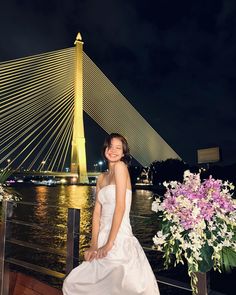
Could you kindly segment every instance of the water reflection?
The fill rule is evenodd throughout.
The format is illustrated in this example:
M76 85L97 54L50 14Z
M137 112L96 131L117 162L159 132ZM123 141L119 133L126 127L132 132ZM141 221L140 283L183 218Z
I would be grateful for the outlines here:
M36 187L36 196L35 196L37 204L38 204L35 208L34 214L35 218L35 222L45 222L48 212L47 202L48 192L47 188L43 186L38 186L40 187Z
M92 209L95 198L95 187L72 185L70 186L59 186L55 187L37 186L19 186L15 187L15 191L21 195L23 201L31 202L35 204L31 206L24 204L19 204L15 210L14 214L14 218L25 222L32 222L38 226L37 228L21 225L11 225L12 236L17 240L21 240L45 247L61 250L65 250L66 246L67 232L67 218L68 208L81 208L81 225L80 227L81 233L90 233L91 229ZM65 267L65 258L58 255L36 252L32 249L26 250L18 245L13 247L9 244L8 248L12 256L18 259L22 259L28 262L35 263L44 266L50 265L55 270L63 272ZM80 257L82 258L84 248L87 248L90 239L89 236L81 235L80 240Z
M15 189L22 197L22 201L27 201L35 203L35 206L22 205L18 205L17 209L15 213L15 218L25 221L30 221L42 226L42 229L35 230L27 229L16 232L17 237L23 236L25 240L37 243L42 243L42 242L48 246L52 245L59 248L65 247L66 235L67 213L68 208L81 208L81 232L89 233L91 230L92 210L95 198L95 187L87 186L77 186L77 185L49 187L43 186L22 186L24 185L15 187ZM131 209L133 214L142 214L144 215L151 214L151 201L152 192L144 190L138 190L133 193L133 200ZM143 232L144 228L147 232L152 231L145 229L146 225L144 220L138 220L137 218L133 218L132 220L135 232L139 235ZM88 245L88 237L81 236L81 250ZM51 209L50 205L57 206L52 208Z
M38 225L38 229L26 226L12 226L12 233L16 239L21 240L45 247L61 250L65 250L66 246L66 242L67 208L81 208L81 219L80 256L81 260L84 249L88 247L90 237L82 233L91 233L91 226L92 214L95 198L95 187L70 185L52 187L40 186L19 186L14 188L22 197L22 201L35 203L35 206L20 204L16 207L14 218L20 220L27 222L32 222ZM28 262L40 265L55 270L65 272L65 258L59 255L47 253L40 251L36 251L30 248L25 251L25 248L14 245L14 247L8 245L12 256L18 259L22 259ZM144 215L151 214L151 201L152 192L144 190L138 190L133 193L133 200L131 209L133 214L142 214ZM154 227L149 225L146 219L140 219L136 217L132 217L133 232L137 236L142 244L152 244L152 237L156 231Z
M152 191L150 191L141 189L139 190L135 190L137 191L133 192L132 199L132 208L131 206L132 213L136 214L140 214L147 215L152 214L151 208L152 198L151 198L153 194Z

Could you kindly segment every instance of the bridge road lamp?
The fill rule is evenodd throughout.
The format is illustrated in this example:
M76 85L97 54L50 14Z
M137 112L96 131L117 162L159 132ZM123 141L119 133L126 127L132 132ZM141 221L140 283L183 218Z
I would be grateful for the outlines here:
M11 159L7 159L7 167L5 168L9 168L11 161Z
M41 163L42 164L41 171L43 172L44 167L46 162L44 159Z
M86 162L85 141L84 131L83 116L83 45L82 38L80 33L78 33L76 38L75 45L75 72L74 95L74 111L73 134L72 140L71 163L71 173L78 173L78 183L88 183L87 166Z

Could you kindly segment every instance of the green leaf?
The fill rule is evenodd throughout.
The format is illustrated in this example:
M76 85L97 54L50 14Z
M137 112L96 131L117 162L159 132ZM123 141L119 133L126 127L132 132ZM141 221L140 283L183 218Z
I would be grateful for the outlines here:
M211 238L211 232L208 230L205 231L206 234L206 238L209 239Z
M169 234L170 233L170 229L171 223L167 220L168 221L163 221L162 226L163 235L164 234Z
M233 227L232 230L234 234L232 238L233 241L236 241L236 227Z
M201 252L202 261L199 261L198 263L199 267L199 271L202 272L206 272L210 271L213 266L212 253L213 255L213 249L214 248L210 247L207 243L202 247Z
M232 249L227 247L223 247L223 248L221 252L221 267L223 271L230 272L233 267L236 267L236 252Z
M174 245L173 248L173 254L176 254L177 250L178 251L180 243L180 241L176 240Z

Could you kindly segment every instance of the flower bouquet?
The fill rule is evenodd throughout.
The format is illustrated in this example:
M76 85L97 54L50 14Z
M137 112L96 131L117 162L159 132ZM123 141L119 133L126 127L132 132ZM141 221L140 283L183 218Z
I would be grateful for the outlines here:
M234 188L233 184L226 181L215 179L211 177L201 182L200 173L194 174L188 170L184 172L183 184L176 181L166 182L163 183L166 188L166 192L162 201L158 196L152 204L152 210L158 213L162 219L161 230L157 232L153 239L155 247L159 250L164 252L164 264L167 269L170 266L173 256L175 260L175 265L179 263L184 264L184 260L187 261L188 269L188 273L191 279L191 286L194 294L198 293L197 286L197 277L196 272L206 272L213 268L220 271L224 270L228 271L236 265L236 206L232 197L232 192Z
M11 194L7 191L5 189L0 182L0 202L4 201L2 200L13 201L18 201L21 199L18 196Z
M0 174L0 202L4 201L2 200L13 201L18 201L21 199L16 195L14 195L8 192L5 187L4 184L5 180L8 178L11 173L8 171L6 172L2 172L4 173Z

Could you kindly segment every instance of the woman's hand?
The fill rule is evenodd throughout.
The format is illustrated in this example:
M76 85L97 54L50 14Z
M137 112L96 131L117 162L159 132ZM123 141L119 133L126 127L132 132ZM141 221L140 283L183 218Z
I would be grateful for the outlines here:
M112 248L113 247L113 243L109 242L107 242L104 246L100 247L97 251L97 254L96 259L100 259L106 257L108 253Z
M95 246L91 246L90 248L85 251L84 256L85 261L90 261L90 262L94 259L96 258L97 254L97 247Z

